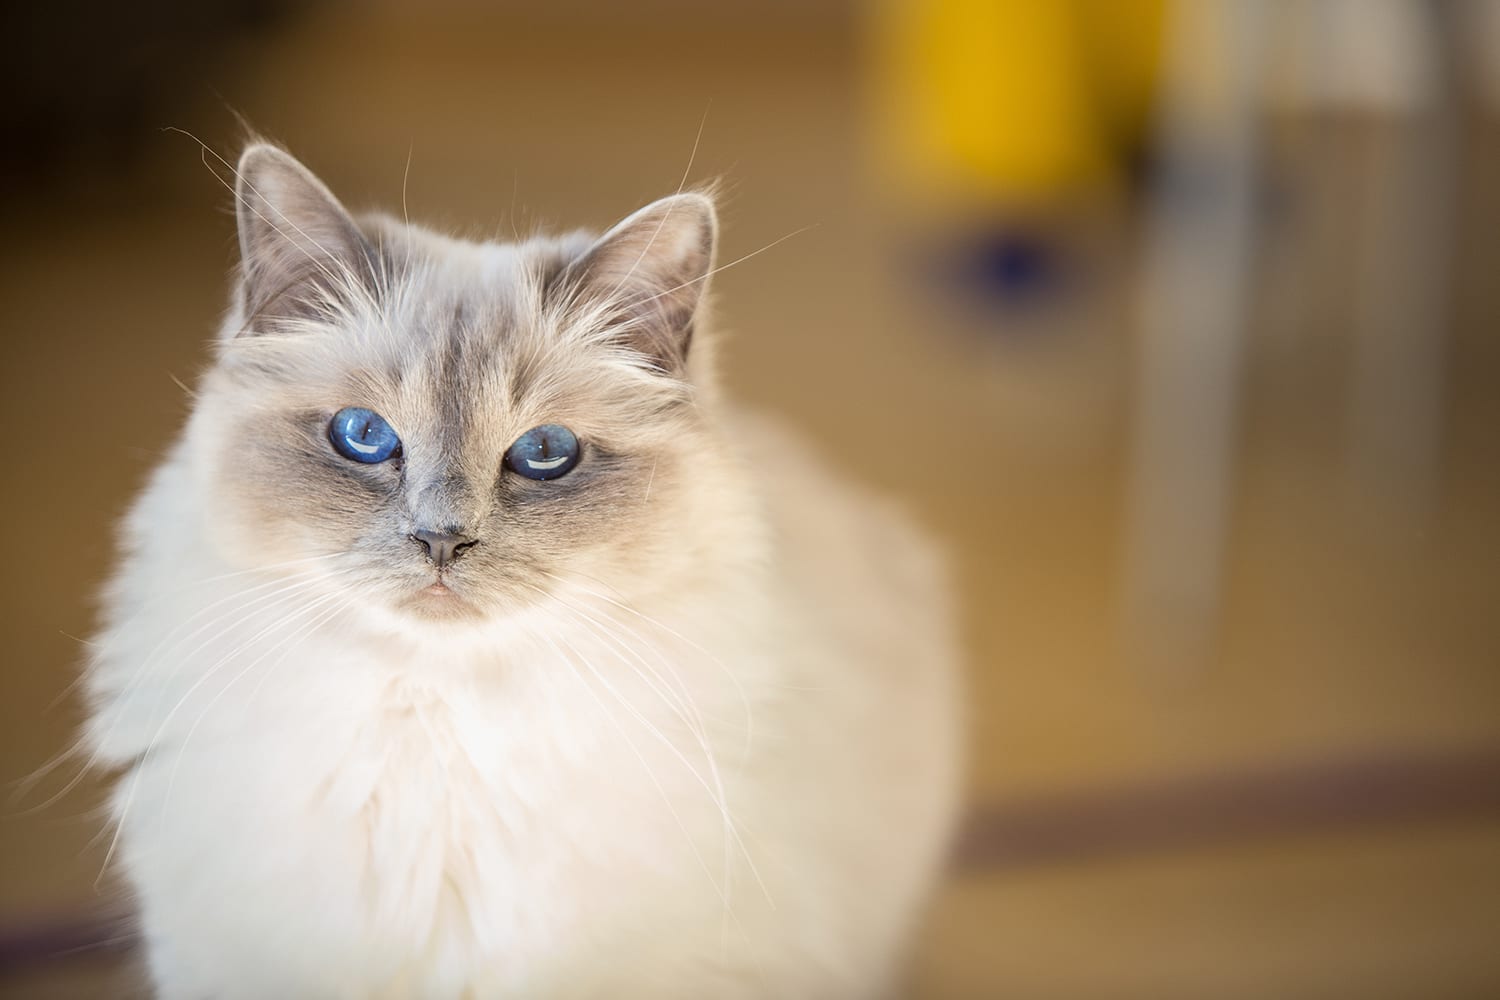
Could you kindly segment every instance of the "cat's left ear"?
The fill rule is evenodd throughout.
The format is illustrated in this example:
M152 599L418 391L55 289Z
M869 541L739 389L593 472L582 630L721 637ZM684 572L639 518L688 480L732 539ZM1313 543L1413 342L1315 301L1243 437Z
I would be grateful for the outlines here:
M713 265L717 239L717 215L711 198L699 193L685 193L663 198L634 213L600 237L588 251L568 267L563 284L579 307L591 310L602 324L665 371L682 372L694 331L694 323Z
M374 284L376 253L345 209L323 183L291 155L274 146L258 142L245 150L238 164L235 187L245 313L251 321L314 317L330 302L353 295L367 294Z

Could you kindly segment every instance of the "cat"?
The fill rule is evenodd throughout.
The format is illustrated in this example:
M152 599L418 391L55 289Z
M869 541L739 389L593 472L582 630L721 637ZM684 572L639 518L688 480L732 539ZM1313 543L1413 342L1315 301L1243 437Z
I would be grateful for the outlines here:
M352 217L322 182L280 147L255 141L234 172L240 257L233 299L184 431L130 512L87 677L86 747L118 776L109 801L109 859L133 905L152 989L161 997L876 997L898 990L921 912L940 876L955 814L960 763L959 658L945 570L937 550L895 509L845 482L791 433L736 409L716 384L705 288L714 269L718 221L710 194L678 191L605 231L500 244L457 241L387 216Z

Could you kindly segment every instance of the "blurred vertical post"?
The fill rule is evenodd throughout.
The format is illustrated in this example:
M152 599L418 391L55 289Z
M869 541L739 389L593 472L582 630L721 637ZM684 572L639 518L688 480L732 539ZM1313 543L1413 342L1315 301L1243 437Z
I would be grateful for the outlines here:
M1438 5L1400 0L1354 4L1343 0L1329 11L1344 14L1335 37L1348 38L1352 29L1360 31L1362 62L1375 70L1348 74L1349 81L1370 80L1354 95L1380 126L1383 139L1358 176L1363 183L1357 252L1358 274L1352 388L1349 407L1350 459L1359 508L1398 545L1422 538L1436 502L1440 467L1450 274L1452 270L1458 125L1452 90L1446 81L1454 61L1447 57ZM1356 69L1352 53L1347 68Z
M1265 8L1260 0L1191 0L1170 6L1158 126L1159 172L1146 227L1141 296L1141 343L1135 389L1132 463L1127 510L1124 596L1128 634L1134 653L1155 665L1179 668L1207 661L1217 631L1229 516L1248 293L1256 224L1253 202L1257 143L1257 106Z

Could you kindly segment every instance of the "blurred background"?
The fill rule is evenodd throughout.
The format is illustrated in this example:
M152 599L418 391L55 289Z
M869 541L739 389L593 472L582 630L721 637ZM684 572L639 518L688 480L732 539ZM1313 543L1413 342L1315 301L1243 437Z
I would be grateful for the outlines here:
M554 227L603 226L679 185L724 179L724 272L714 280L734 391L802 426L841 468L898 496L948 544L961 585L970 668L970 822L918 951L910 994L919 997L1472 997L1500 995L1500 25L1492 0L761 0L751 2L148 0L128 5L69 3L8 9L0 120L0 319L6 459L0 517L11 535L0 604L0 995L106 997L129 948L102 929L96 784L67 764L23 782L72 739L80 710L71 693L119 514L176 432L225 300L236 243L225 176L248 123L302 157L351 207L407 208L413 219L481 238Z

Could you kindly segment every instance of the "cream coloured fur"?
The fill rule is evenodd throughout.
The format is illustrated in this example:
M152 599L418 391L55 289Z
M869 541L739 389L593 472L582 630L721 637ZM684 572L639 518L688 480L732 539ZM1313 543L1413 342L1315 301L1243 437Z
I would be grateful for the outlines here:
M660 202L603 236L505 246L454 242L386 219L350 222L326 189L281 151L255 145L240 162L243 283L185 433L131 512L88 683L93 711L85 736L99 762L119 769L111 856L136 900L153 986L164 997L872 997L893 991L920 909L940 870L956 803L955 649L944 575L929 545L891 508L845 483L784 430L737 414L712 384L710 336L698 302L712 260L713 208L691 194ZM569 494L506 479L500 456L520 432L543 422L568 424L588 446ZM401 468L344 468L317 431L342 404L378 410L403 436ZM454 597L413 598L437 573L405 535L433 518L452 518L481 541L446 577ZM624 310L648 298L676 309Z

